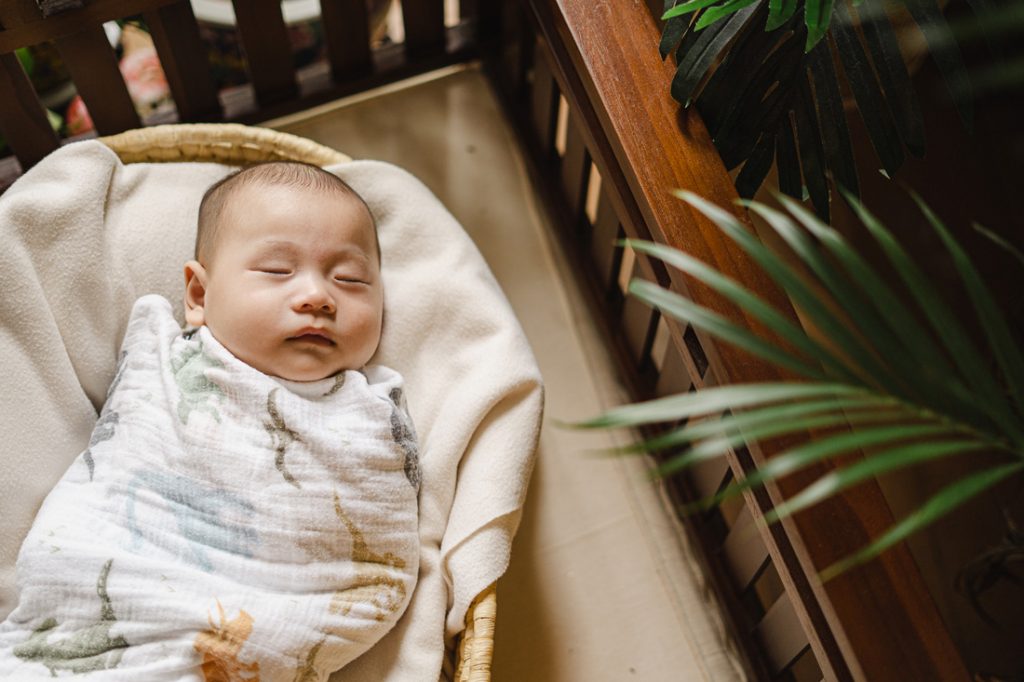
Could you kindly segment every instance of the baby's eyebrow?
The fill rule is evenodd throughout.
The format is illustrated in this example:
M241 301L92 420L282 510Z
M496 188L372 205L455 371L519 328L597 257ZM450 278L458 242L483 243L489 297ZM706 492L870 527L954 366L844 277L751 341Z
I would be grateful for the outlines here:
M285 240L265 240L259 244L255 256L264 257L280 255L289 256L297 255L300 251L299 246L293 242ZM328 259L333 262L337 262L354 259L368 263L372 261L363 249L353 244L347 244L334 250L328 254Z
M297 245L290 241L276 240L267 240L260 243L256 255L260 256L277 255L277 254L292 255L298 251Z

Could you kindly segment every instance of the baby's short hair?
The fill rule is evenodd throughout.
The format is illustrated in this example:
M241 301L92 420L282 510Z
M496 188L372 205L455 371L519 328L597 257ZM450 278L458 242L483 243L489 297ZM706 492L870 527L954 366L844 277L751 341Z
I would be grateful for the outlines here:
M248 166L221 179L207 189L200 203L195 250L195 259L207 265L207 259L212 255L220 227L221 218L228 199L236 192L246 186L287 186L326 192L335 192L358 199L365 207L372 223L378 259L381 255L375 217L363 198L345 182L335 175L315 165L296 161L270 161Z

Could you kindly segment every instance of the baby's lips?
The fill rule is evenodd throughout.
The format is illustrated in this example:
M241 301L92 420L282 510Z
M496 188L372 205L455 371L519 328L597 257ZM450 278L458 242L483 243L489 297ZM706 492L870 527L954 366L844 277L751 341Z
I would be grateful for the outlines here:
M325 330L314 328L307 328L301 330L296 334L289 338L289 340L308 342L320 345L336 345L334 341Z

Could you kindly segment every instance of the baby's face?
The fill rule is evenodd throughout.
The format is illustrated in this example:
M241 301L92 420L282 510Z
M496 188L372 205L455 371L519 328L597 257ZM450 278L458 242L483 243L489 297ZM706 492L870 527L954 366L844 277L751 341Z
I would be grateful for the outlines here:
M205 324L216 339L238 358L264 373L295 381L310 381L324 378L346 369L359 369L367 363L378 345L382 326L383 293L373 225L364 205L356 198L332 192L276 186L239 188L224 208L214 252L205 268L194 261L185 266L188 280L190 266L196 268L195 277L205 277L205 291L200 305L189 304L186 292L186 318L191 325Z

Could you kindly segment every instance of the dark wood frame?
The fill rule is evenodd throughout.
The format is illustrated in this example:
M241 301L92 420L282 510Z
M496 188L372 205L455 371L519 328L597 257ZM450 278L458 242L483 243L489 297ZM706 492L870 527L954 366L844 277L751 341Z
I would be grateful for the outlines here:
M536 189L560 227L560 235L624 374L637 399L724 383L788 379L776 369L672 321L623 295L619 276L639 276L667 286L741 324L762 331L757 323L706 287L643 257L632 261L612 245L618 235L651 239L680 248L716 266L796 319L786 297L704 217L669 193L682 186L727 207L737 196L701 121L692 111L683 112L667 93L673 67L658 58L659 23L643 4L559 0L486 0L466 6L461 24L445 29L441 0L403 0L407 43L370 50L365 9L358 0L323 0L330 61L296 74L281 44L283 26L276 0L236 0L241 33L255 77L251 88L229 101L215 93L188 0L93 0L81 8L44 18L33 0L0 2L0 126L25 169L59 146L36 96L12 50L51 39L74 67L71 71L101 133L114 133L139 123L99 25L104 21L142 13L150 27L182 121L256 122L479 55L528 157ZM743 654L750 679L965 680L968 676L907 549L898 546L873 562L822 585L815 574L890 525L893 516L877 485L864 485L746 541L745 527L758 521L780 495L789 495L824 470L825 465L745 496L744 504L686 520ZM772 449L749 447L670 484L681 501L704 495L757 466L781 446ZM594 170L602 179L595 215L585 210ZM564 145L555 137L560 108L565 111Z

